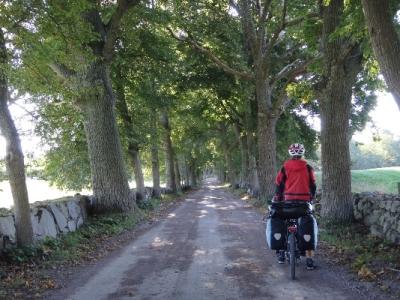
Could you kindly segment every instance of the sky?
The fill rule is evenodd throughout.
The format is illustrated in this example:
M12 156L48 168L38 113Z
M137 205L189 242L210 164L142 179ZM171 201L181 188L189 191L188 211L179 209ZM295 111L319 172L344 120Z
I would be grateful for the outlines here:
M379 131L386 130L391 132L400 139L400 112L392 96L388 93L378 93L377 105L374 110L369 113L375 125L374 129L371 124L368 124L364 130L355 134L353 138L357 141L367 143L372 141L372 135L377 130ZM30 153L34 154L35 158L41 156L45 151L45 147L40 145L40 138L34 134L34 122L33 118L30 114L35 110L34 106L23 100L10 106L10 110L21 136L22 147L25 154ZM5 156L5 139L0 135L0 159ZM319 118L315 118L311 121L314 127L318 130L319 126Z

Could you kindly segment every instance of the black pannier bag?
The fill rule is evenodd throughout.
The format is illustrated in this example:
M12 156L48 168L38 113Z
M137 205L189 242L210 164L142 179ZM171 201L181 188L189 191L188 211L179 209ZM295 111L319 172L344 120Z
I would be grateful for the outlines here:
M266 232L266 237L267 243L270 249L275 250L282 250L286 248L285 246L286 240L286 233L287 235L285 221L279 218L274 217L270 217L267 219Z
M298 220L298 232L297 230L298 246L299 250L303 251L306 250L316 250L317 244L318 229L316 219L311 215L305 215L307 216L300 217Z
M308 202L302 201L284 201L280 202L272 202L271 207L271 215L275 217L278 217L284 219L295 219L299 218L308 214L310 214L310 206Z

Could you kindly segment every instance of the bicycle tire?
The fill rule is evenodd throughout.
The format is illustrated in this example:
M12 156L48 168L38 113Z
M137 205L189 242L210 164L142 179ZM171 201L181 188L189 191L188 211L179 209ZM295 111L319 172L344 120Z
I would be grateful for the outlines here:
M295 234L293 233L291 233L289 237L290 251L289 255L290 257L290 271L291 279L294 280L295 278L295 274L296 256L296 245Z

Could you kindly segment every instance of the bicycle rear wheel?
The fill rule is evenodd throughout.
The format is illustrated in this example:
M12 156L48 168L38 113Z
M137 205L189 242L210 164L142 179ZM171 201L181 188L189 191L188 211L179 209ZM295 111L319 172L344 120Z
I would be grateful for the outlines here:
M295 235L294 233L290 233L289 239L290 251L289 255L290 259L290 271L291 279L294 280L295 278L295 274L296 256L296 246Z

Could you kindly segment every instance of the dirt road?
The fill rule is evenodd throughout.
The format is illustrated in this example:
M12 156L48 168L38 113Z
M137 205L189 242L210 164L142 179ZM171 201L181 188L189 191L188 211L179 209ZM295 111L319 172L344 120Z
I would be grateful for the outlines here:
M332 269L322 261L318 261L319 269L312 271L307 271L303 262L299 265L297 275L299 280L293 281L289 279L289 265L278 265L273 251L268 250L265 243L264 225L261 221L262 215L244 201L209 182L203 188L190 194L180 206L168 215L166 219L145 232L100 266L93 266L91 271L85 272L91 276L74 275L75 279L65 288L50 296L51 299L224 299L362 299L377 298L371 294L366 295L342 273Z

